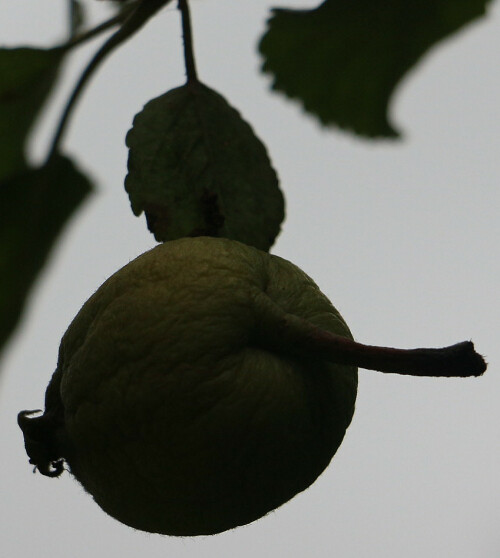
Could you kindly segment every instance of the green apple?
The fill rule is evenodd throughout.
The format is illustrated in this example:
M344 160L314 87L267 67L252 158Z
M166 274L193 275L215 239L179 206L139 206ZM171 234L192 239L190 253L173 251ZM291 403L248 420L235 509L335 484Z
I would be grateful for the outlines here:
M58 365L46 392L45 413L37 417L25 410L18 415L30 460L45 475L56 476L63 471L63 462L104 511L125 524L146 531L179 536L213 534L252 522L268 513L311 485L327 466L340 445L353 416L357 389L357 364L397 373L408 366L411 373L432 373L424 363L437 359L432 350L401 351L363 346L354 342L346 323L313 281L295 265L281 258L232 240L203 237L169 241L143 254L110 277L84 305L61 340ZM468 343L451 347L453 366L466 355L472 363L479 358ZM445 361L449 356L437 363L453 375Z

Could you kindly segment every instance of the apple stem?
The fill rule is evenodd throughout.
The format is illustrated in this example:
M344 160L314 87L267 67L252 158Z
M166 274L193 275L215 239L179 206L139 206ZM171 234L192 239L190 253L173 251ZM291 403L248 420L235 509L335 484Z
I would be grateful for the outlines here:
M343 364L376 371L406 375L436 377L469 377L483 375L487 366L482 356L477 353L471 340L442 348L400 349L367 345L356 342L352 338L336 334L316 326L306 319L285 312L263 293L256 300L256 307L260 308L259 330L257 334L258 342L275 349L308 357L325 359L333 363Z
M430 348L402 349L365 345L344 337L319 329L304 340L304 345L334 362L382 372L406 375L436 377L469 377L482 375L486 369L486 364L483 358L474 349L473 342L467 341L441 348Z

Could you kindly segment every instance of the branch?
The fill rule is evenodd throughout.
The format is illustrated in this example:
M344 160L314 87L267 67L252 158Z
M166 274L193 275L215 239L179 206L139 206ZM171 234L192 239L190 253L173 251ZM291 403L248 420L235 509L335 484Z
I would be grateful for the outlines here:
M125 21L136 7L135 5L125 7L116 15L93 28L75 35L66 42L56 47L58 49L65 50L69 50L82 44L94 38L109 29Z
M94 73L110 53L132 36L153 16L162 8L168 4L171 0L142 0L139 4L123 23L122 27L105 42L92 59L83 72L72 93L63 112L50 149L48 157L50 159L58 150L59 145L67 128L69 118L76 103L88 82Z

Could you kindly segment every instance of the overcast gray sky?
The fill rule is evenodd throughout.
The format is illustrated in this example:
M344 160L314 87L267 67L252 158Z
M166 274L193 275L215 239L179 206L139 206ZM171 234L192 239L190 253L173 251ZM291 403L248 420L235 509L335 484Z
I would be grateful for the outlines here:
M358 341L397 346L440 346L472 338L491 366L481 379L417 379L361 371L356 414L341 448L326 471L312 487L275 512L249 526L212 537L177 539L135 531L108 517L67 473L56 481L31 473L16 420L18 410L42 406L45 387L55 366L59 339L83 302L111 273L155 243L142 218L133 217L123 186L127 155L123 140L134 116L147 100L184 82L179 22L175 10L170 7L104 65L79 106L64 146L95 179L99 189L69 226L31 300L25 320L4 359L0 393L0 436L3 446L0 511L2 556L9 558L101 558L171 557L180 558L278 557L407 558L498 558L500 554L499 508L500 496L499 316L500 160L500 8L495 2L489 17L436 48L404 81L393 104L393 119L406 133L404 142L367 142L339 132L322 130L294 104L268 92L268 81L259 74L256 47L271 1L193 0L192 7L199 76L237 107L267 145L287 198L287 219L273 252L296 263L313 278L343 314ZM28 42L48 45L63 35L65 0L4 2L0 24L0 41L8 46ZM66 68L60 102L96 44L80 49ZM41 123L32 156L43 157L57 111ZM100 20L109 14L105 4L88 0L93 19ZM312 7L315 3L290 0L287 6Z

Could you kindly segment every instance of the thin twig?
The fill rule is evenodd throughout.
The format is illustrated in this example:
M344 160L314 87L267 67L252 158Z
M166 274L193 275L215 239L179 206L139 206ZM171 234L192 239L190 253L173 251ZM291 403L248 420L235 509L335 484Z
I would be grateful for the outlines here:
M162 8L168 4L171 0L143 0L128 17L118 31L111 36L102 46L94 56L83 72L74 89L69 99L63 112L58 126L52 142L48 157L49 159L55 155L68 125L69 118L76 103L88 82L101 63L106 59L109 54L133 35L154 15Z
M135 8L135 6L128 6L124 8L116 15L93 28L83 32L79 33L66 42L55 48L63 50L68 50L78 46L94 38L109 29L125 21L127 18Z

